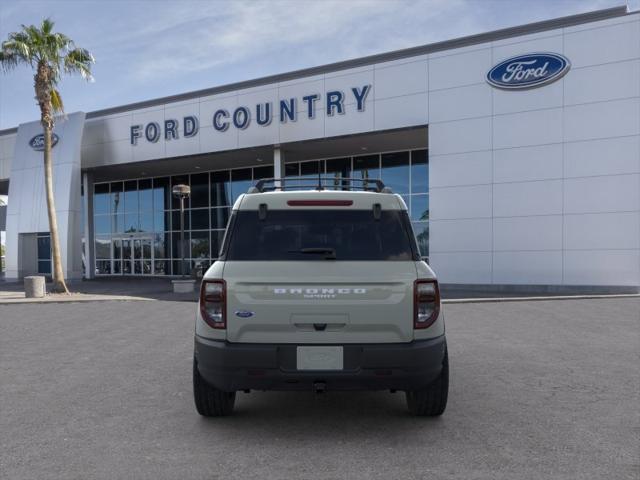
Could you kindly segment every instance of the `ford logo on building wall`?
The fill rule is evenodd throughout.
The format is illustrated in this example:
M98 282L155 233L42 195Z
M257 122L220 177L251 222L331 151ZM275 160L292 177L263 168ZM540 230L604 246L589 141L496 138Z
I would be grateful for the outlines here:
M496 88L505 89L525 89L539 87L547 84L559 79L567 73L570 67L570 63L568 59L560 54L550 53L533 53L510 58L501 62L490 70L487 75L487 82Z
M30 147L37 151L44 151L45 145L44 134L38 134L33 137L29 142ZM58 143L59 137L54 133L52 133L51 144L52 148Z

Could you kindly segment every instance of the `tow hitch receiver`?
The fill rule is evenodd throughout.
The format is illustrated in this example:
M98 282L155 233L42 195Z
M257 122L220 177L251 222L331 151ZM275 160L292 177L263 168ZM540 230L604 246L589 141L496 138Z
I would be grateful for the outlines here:
M325 392L326 390L326 383L323 381L317 381L319 382L314 382L313 386L313 390L316 394L320 394Z

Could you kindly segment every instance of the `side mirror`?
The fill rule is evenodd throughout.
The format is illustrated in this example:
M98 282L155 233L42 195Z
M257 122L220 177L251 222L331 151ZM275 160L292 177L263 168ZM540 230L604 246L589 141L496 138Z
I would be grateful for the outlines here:
M421 256L421 260L427 263L428 265L429 261L429 257L427 256Z

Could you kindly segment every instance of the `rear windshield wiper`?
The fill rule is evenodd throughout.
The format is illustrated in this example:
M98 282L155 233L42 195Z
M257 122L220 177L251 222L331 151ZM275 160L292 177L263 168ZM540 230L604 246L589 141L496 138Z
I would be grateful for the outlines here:
M326 247L310 247L308 248L302 248L298 250L289 250L288 253L293 253L314 254L325 254L325 259L336 259L336 252L334 248Z

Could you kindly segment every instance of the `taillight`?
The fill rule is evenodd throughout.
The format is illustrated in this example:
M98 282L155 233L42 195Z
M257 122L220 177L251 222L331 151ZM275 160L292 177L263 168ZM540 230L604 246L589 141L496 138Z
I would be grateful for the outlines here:
M226 329L226 284L224 280L213 280L203 279L201 286L200 299L200 310L203 320L211 327L215 329Z
M431 280L416 280L414 286L414 329L421 329L427 328L433 324L437 319L440 311L440 294L437 280L433 279Z

